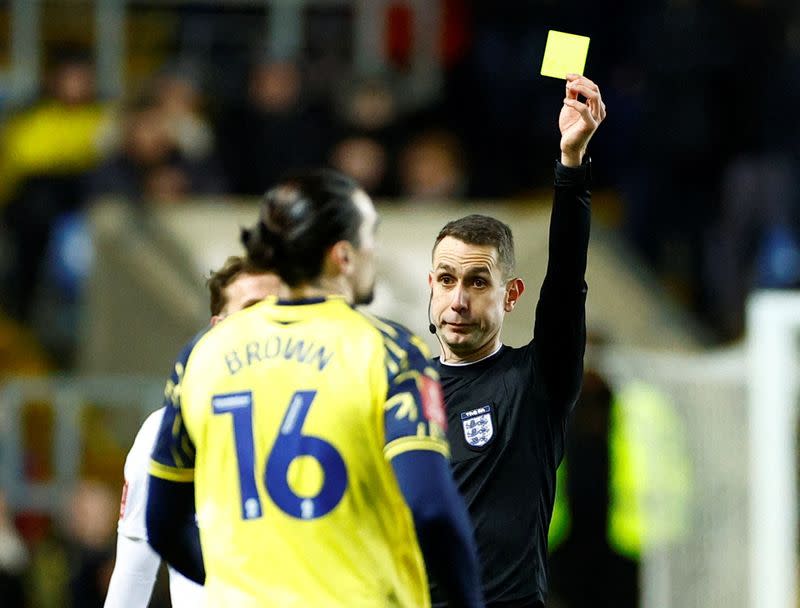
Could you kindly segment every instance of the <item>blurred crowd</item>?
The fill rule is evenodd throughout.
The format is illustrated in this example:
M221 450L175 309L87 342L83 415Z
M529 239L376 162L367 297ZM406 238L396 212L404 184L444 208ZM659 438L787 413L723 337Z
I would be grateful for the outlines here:
M564 83L538 75L548 28L592 36L586 74L599 84L609 109L607 125L593 143L595 188L616 195L623 209L617 228L638 258L662 278L664 285L722 341L741 338L745 297L755 287L790 288L800 285L800 123L793 110L800 105L800 4L778 0L620 0L613 8L585 1L444 0L438 61L444 73L439 96L419 102L406 86L413 54L408 5L398 1L387 16L383 52L387 69L369 74L355 72L338 35L307 40L302 52L291 57L269 52L263 39L232 55L229 32L216 32L214 11L185 9L176 39L191 40L190 33L204 32L207 44L186 47L118 99L102 99L97 92L95 58L87 49L58 47L48 54L40 96L21 107L5 107L0 122L0 375L70 368L81 283L91 269L92 251L84 213L100 199L122 199L137 207L181 204L208 195L223 204L232 197L254 197L291 168L326 164L352 175L376 198L420 201L531 197L549 187L558 148L557 118ZM112 561L115 491L88 481L76 487L64 528L24 541L0 499L0 594L4 605L65 606L65 602L30 595L32 589L71 589L73 606L99 606ZM608 455L609 398L597 381L589 384L604 409L585 411L584 434ZM606 512L586 515L587 529L605 551ZM571 488L578 497L595 491L607 497L608 487L574 484L593 475L575 475ZM574 463L598 463L587 446L578 447ZM28 604L5 601L28 592ZM561 561L570 559L572 544L563 545ZM58 317L47 316L47 302L55 303ZM62 325L67 339L54 341ZM44 551L47 541L59 549Z
M215 51L214 39L232 32L215 32L214 12L186 10L178 37L185 41L190 32L206 32L194 52L191 43L119 100L98 98L92 54L58 47L49 56L41 96L25 107L6 108L0 143L0 189L1 231L0 305L10 317L29 323L45 271L53 273L47 284L67 282L90 262L91 252L81 246L79 214L101 197L123 198L134 204L178 204L202 195L257 196L282 173L297 167L328 164L355 176L373 196L418 200L523 197L548 186L557 144L556 118L562 84L537 75L548 28L592 36L586 73L601 85L610 110L609 126L593 145L596 189L607 189L619 197L623 210L620 229L640 257L664 279L664 283L724 341L741 336L743 301L753 286L790 287L800 281L799 206L800 123L789 113L800 98L800 9L778 0L664 0L654 3L623 2L610 16L605 8L590 2L475 2L443 0L439 61L445 77L438 97L421 101L410 96L407 77L414 51L408 6L399 1L387 12L383 54L386 70L372 74L356 73L343 51L341 36L319 36L294 57L271 54L263 40L236 54Z
M114 565L117 517L119 510L119 497L116 491L100 481L79 481L67 494L62 508L52 519L29 513L13 516L2 493L0 493L0 596L3 606L10 608L81 608L102 607L104 602ZM165 574L160 574L149 605L154 608L166 608L170 607L168 586Z

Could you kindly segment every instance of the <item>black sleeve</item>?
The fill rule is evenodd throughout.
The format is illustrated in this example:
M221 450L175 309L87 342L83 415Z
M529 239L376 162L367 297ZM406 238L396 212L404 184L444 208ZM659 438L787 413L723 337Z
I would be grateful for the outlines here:
M478 560L472 528L466 508L453 481L447 459L437 452L422 450L403 452L391 460L400 488L412 514L421 550L428 570L443 589L451 605L466 608L484 606L481 594Z
M146 509L146 522L149 543L162 558L179 572L191 580L200 584L204 584L205 574L198 527L195 522L194 495L194 483L174 482L150 475L148 497Z
M536 310L534 333L534 363L536 370L537 382L560 414L567 414L576 402L581 386L586 335L585 316L585 305L587 290L585 275L590 228L590 164L587 157L581 167L569 168L557 161L555 170L554 197L550 223L548 263Z

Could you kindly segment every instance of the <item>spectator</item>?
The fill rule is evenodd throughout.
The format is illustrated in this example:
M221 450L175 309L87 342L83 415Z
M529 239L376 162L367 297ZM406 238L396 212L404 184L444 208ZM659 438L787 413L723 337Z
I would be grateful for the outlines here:
M402 151L399 164L401 195L414 199L433 198L446 199L464 196L468 187L462 148L457 137L445 130L430 130L420 134L411 140Z
M83 481L78 484L70 497L67 513L68 552L70 577L69 582L69 593L73 608L102 608L113 568L115 529L118 510L116 498L109 488L97 482Z
M202 93L197 79L188 68L176 68L163 71L155 80L153 87L153 93L157 104L165 114L168 127L183 156L194 161L201 161L210 158L214 151L214 139L212 127L204 115Z
M638 604L638 562L616 552L608 541L610 501L610 437L612 395L610 387L600 375L588 370L584 375L583 389L570 424L565 459L561 467L557 487L557 500L551 530L567 526L565 519L569 520L569 538L551 554L552 593L567 608L583 608L594 605L598 598L604 598L606 605L618 608L636 608ZM555 544L551 535L550 548Z
M389 158L387 149L377 141L367 136L354 134L341 139L335 146L331 154L330 161L331 166L359 182L367 193L373 196L386 194L387 190L385 184L389 167Z
M170 114L153 98L145 97L128 106L122 116L122 139L119 151L90 176L89 187L92 198L104 195L119 196L138 203L149 194L165 195L167 199L183 198L189 194L208 194L224 192L225 186L222 177L209 159L190 159L183 153L170 122Z
M28 591L31 607L38 608L102 608L113 568L115 527L118 511L118 504L115 496L107 486L95 481L80 481L70 492L59 524L36 543L32 552L31 567L28 573Z
M558 470L555 504L548 539L554 605L565 608L605 605L617 608L634 608L639 605L641 561L644 555L653 556L686 540L691 533L693 470L686 439L685 421L675 404L659 388L638 379L613 389L598 369L607 348L604 336L594 333L588 345L582 392L568 428L565 458Z
M385 79L375 78L357 83L343 98L339 111L342 132L338 137L330 155L330 162L332 166L357 180L370 195L387 196L395 193L393 168L398 146L398 103L393 90Z
M223 166L234 194L260 195L290 169L323 164L330 141L330 122L325 109L313 109L305 103L302 71L294 60L274 60L262 59L254 67L250 75L244 104L240 107L229 108L216 126Z
M107 118L107 110L96 98L93 63L88 56L77 52L61 51L49 74L45 97L10 119L0 138L0 205L5 204L3 219L8 227L13 260L8 272L9 299L4 305L11 314L25 321L29 318L42 260L54 221L62 214L80 208L84 199L84 174L95 166L99 159L98 139Z

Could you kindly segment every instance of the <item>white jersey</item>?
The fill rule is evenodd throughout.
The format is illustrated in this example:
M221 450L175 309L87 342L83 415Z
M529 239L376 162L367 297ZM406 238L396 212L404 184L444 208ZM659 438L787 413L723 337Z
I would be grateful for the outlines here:
M120 591L127 587L125 579L133 586L133 579L149 580L152 572L152 581L146 590L143 608L147 607L160 558L147 544L146 511L149 481L148 467L153 446L165 409L161 408L150 415L144 422L135 439L124 466L124 484L121 501L118 528L119 541L138 541L140 548L137 556L129 561L138 563L134 569L127 565L127 570L120 568L120 553L119 549L114 576L118 570L125 573L112 578L106 602L106 608L119 605L129 607L134 607L130 591ZM204 605L203 587L186 578L170 567L169 569L171 601L173 608L198 608ZM118 605L115 596L119 596L125 602ZM129 549L125 549L124 555L127 559Z

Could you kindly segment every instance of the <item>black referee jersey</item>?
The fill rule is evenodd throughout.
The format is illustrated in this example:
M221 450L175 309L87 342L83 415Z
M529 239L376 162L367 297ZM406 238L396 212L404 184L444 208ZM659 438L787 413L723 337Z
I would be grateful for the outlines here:
M532 341L520 349L503 346L497 353L472 364L453 366L436 361L444 391L454 476L471 514L481 564L483 593L489 607L522 607L543 605L547 592L547 540L555 494L556 471L564 452L567 417L576 401L581 387L585 341L585 273L590 223L589 162L579 168L568 168L556 163L554 200L550 226L548 267L538 301ZM432 581L433 606L444 606Z

